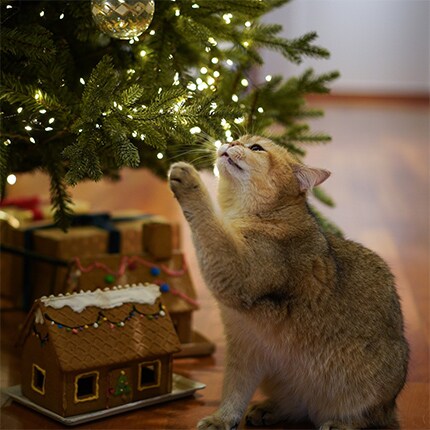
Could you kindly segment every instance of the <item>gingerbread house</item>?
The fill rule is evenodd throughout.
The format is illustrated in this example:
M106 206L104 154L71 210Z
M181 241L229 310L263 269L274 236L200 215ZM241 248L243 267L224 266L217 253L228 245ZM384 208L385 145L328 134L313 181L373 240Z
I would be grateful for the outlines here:
M116 287L65 295L45 297L35 301L22 330L20 341L22 348L22 393L33 402L64 417L96 411L169 393L172 388L172 355L180 350L180 344L170 317L161 301L159 285L139 285L130 287Z

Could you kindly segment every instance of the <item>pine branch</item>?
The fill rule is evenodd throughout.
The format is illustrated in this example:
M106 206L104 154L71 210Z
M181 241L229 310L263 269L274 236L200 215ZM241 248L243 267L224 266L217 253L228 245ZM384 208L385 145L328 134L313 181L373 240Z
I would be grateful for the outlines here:
M320 187L314 187L312 191L314 196L321 202L330 207L334 207L335 205L334 201L331 196L330 196Z
M317 210L315 206L311 205L309 205L311 211L317 221L323 230L328 233L333 234L339 237L343 237L344 235L341 229L335 224L327 219L321 212Z
M66 185L64 182L64 168L62 164L57 163L58 149L54 143L47 146L46 150L43 155L45 166L44 170L49 174L50 180L50 191L51 203L54 210L54 222L62 228L65 232L70 224L71 215L73 215L71 195L68 193Z
M9 168L9 152L5 142L0 142L0 199L1 199L5 196L6 180L7 176L8 176L10 171Z
M60 111L65 110L65 107L53 94L43 91L35 85L28 84L24 84L18 81L11 75L2 73L0 78L2 83L0 90L0 100L6 101L12 105L20 107L25 107L29 112L34 113L38 112L42 108L48 109L52 111Z
M25 26L20 26L12 29L1 25L0 34L0 38L1 42L0 47L0 51L6 54L9 54L39 62L50 62L53 58L56 51L54 43L52 39L52 33L43 27L38 25L34 25L29 28Z

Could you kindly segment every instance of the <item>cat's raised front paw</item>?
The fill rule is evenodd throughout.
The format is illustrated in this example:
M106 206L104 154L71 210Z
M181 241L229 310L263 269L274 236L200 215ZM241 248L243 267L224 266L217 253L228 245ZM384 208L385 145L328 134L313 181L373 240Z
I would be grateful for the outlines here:
M238 426L238 422L230 422L229 420L225 421L216 415L212 415L202 419L197 425L197 430L235 430Z
M183 162L179 162L173 164L170 169L168 176L169 182L170 187L177 198L183 197L182 196L200 188L201 182L199 175L195 168L191 165L187 163Z

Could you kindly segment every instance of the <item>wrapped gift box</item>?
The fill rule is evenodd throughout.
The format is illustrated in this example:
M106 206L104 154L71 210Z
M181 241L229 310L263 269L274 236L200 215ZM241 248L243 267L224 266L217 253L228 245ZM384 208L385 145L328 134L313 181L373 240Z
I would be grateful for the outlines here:
M1 266L1 293L3 297L11 298L14 303L27 309L35 298L48 294L57 294L63 290L68 268L63 266L74 257L93 257L109 253L132 254L145 252L152 258L158 260L168 258L172 255L173 240L172 236L173 230L171 224L159 217L135 212L129 213L81 215L75 218L73 225L67 233L47 222L24 222L17 228L4 221L0 224L1 244L26 251L27 256L22 256L2 251ZM41 261L38 255L49 259ZM55 259L63 264L55 264ZM36 254L29 257L28 252Z

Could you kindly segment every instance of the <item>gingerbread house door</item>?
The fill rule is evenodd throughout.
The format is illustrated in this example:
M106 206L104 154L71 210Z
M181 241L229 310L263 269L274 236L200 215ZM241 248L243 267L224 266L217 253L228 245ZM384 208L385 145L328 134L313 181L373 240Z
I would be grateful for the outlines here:
M133 398L132 385L132 372L130 368L123 368L121 369L116 369L112 370L109 374L108 403L108 407L113 407L122 405L131 402Z

